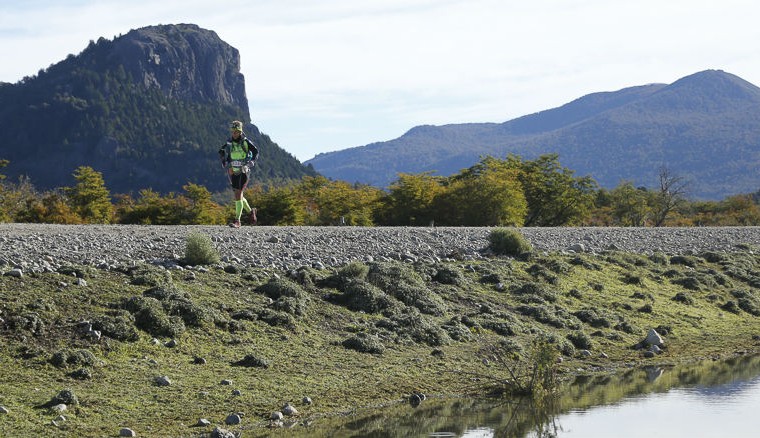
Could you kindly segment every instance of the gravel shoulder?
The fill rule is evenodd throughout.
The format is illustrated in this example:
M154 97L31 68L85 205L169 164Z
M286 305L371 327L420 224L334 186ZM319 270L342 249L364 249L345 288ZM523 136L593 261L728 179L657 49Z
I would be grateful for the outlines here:
M385 259L435 261L451 258L477 259L487 254L488 236L492 228L472 227L246 227L237 229L221 226L72 225L27 224L0 224L0 265L21 266L34 269L49 264L72 263L97 266L141 262L155 262L177 260L183 255L187 235L194 232L209 234L224 259L244 263L251 266L290 269L306 266L320 267L339 266L352 261L368 261ZM519 229L536 250L549 252L570 250L595 253L610 249L638 253L694 254L705 251L728 252L760 246L760 227L665 228L593 228L563 227L559 228L525 228Z

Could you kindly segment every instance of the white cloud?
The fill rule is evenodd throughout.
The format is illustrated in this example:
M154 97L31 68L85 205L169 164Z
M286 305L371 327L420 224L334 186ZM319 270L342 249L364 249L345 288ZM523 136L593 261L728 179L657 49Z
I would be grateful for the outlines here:
M498 122L557 106L588 93L613 90L653 82L669 82L707 68L721 68L760 85L760 60L752 48L760 35L760 28L754 21L760 6L749 0L708 1L536 0L532 2L504 0L331 0L230 0L221 4L199 0L149 2L145 0L119 1L70 0L65 2L35 0L26 3L0 4L0 81L14 82L85 48L89 40L123 34L134 28L155 24L194 23L217 32L222 39L239 49L254 123L287 150L304 160L316 153L390 139L416 125L487 121Z

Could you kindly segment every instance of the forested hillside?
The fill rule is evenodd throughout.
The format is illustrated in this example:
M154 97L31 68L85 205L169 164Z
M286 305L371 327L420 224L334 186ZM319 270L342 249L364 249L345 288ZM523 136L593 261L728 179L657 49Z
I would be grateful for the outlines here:
M70 184L72 172L79 166L89 166L102 173L110 190L118 193L150 188L159 192L179 191L188 182L205 186L213 191L225 189L227 181L220 168L216 152L228 134L229 122L234 119L246 121L246 133L259 146L261 160L253 176L260 181L279 182L316 174L311 168L304 166L250 122L244 79L239 70L240 56L238 51L224 42L213 32L191 25L166 25L142 28L111 40L99 38L78 55L69 55L65 60L15 84L0 83L0 158L10 160L4 171L11 182L25 174L37 188L46 189Z
M401 137L393 140L319 155L305 162L327 177L387 187L399 174L432 171L439 175L451 175L475 163L485 154L499 158L515 154L527 159L533 159L544 154L558 154L562 162L581 175L589 175L605 188L612 188L626 180L637 186L655 187L658 171L663 166L689 180L692 198L716 200L736 194L756 191L759 186L757 175L760 168L760 88L734 75L722 71L710 70L690 75L670 84L653 84L587 95L560 107L501 123L477 123L414 127Z

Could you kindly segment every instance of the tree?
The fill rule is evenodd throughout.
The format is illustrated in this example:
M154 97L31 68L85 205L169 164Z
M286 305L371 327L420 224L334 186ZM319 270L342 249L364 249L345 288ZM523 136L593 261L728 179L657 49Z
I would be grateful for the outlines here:
M248 191L246 195L251 201L251 205L258 209L258 223L261 225L304 225L305 208L302 203L298 198L296 194L296 190L290 186L275 188L271 188L264 192L259 185Z
M597 183L589 176L581 177L575 177L573 171L560 165L558 154L545 154L532 161L524 161L519 157L511 155L507 158L507 166L521 170L520 177L528 207L528 212L525 219L525 226L552 226L577 225L589 216L594 203L595 194L598 187Z
M444 192L439 194L434 198L433 207L437 223L444 225L493 226L498 225L523 226L527 205L519 178L519 170L507 167L504 161L489 157L485 157L477 164L449 178Z
M0 174L0 222L6 222L10 220L10 216L8 212L6 200L6 189L2 182L7 176ZM8 160L0 159L0 168L6 167L9 162Z
M651 211L648 203L649 193L645 188L635 188L631 182L623 182L617 187L610 191L610 198L612 205L613 217L618 225L623 226L634 226L639 227L645 225L650 215Z
M652 204L652 216L653 224L656 228L662 226L668 218L668 216L686 201L687 183L683 177L677 176L672 174L667 167L662 166L659 171L659 190L655 195Z
M317 195L317 203L319 211L319 220L321 225L336 225L341 224L357 226L373 226L374 211L378 208L382 192L378 189L364 185L353 186L343 181L335 181L321 188Z
M183 186L187 197L190 201L189 224L225 224L225 212L223 208L211 200L211 194L208 189L203 186L191 183L189 183Z
M110 195L108 190L105 186L102 174L87 166L80 166L75 171L73 175L77 183L73 188L67 188L65 191L68 196L73 209L86 223L111 223L113 216L113 207L110 200Z
M424 226L429 224L435 220L434 213L432 209L434 199L446 190L442 184L445 178L432 176L430 171L418 174L399 174L399 178L390 187L389 194L383 197L383 207L379 213L382 223L389 225L409 225Z

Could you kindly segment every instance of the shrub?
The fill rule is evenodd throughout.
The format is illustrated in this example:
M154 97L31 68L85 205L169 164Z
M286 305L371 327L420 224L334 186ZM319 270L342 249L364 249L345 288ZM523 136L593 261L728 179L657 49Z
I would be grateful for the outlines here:
M340 278L344 280L355 279L365 279L369 271L369 267L365 264L360 262L351 262L338 270L337 274Z
M160 302L154 298L146 297L133 297L124 301L122 307L131 312L134 316L136 326L154 336L162 336L175 337L185 331L185 326L182 320L178 317L169 317L164 310Z
M258 287L256 290L275 300L284 296L302 299L307 297L306 293L300 285L288 279L284 279L272 278L266 283Z
M513 289L512 293L517 296L519 301L524 302L533 302L537 303L550 302L556 302L558 298L556 291L551 290L539 283L529 282Z
M414 308L409 307L399 312L377 322L376 327L385 329L394 332L401 338L406 338L416 343L421 343L435 347L447 344L450 340L447 332L434 324Z
M133 279L129 282L133 285L144 286L159 286L172 284L172 278L170 272L151 265L140 265L128 268L126 273Z
M117 312L112 316L102 316L92 321L92 329L101 331L102 335L106 336L113 339L125 342L130 342L137 341L139 336L134 325L134 316L122 310Z
M217 263L220 261L220 257L209 236L202 233L190 232L187 237L186 242L185 255L183 260L185 264L192 265L209 265Z
M52 355L49 362L55 366L61 368L69 366L67 365L84 366L94 366L97 360L93 353L88 350L60 350Z
M512 228L498 228L489 233L489 248L496 254L516 256L526 252L532 251L532 247L525 237L518 231Z
M680 302L689 305L693 305L695 301L693 297L689 294L684 292L679 292L671 299L674 301Z
M390 295L396 298L405 304L415 307L423 313L439 316L444 315L445 305L442 299L428 288L418 274L406 265L395 262L388 263L374 263L370 265L368 281Z
M469 329L463 324L456 319L451 319L451 320L443 324L442 327L453 340L464 342L471 340L471 333Z
M735 290L730 293L737 299L738 303L738 307L746 312L751 314L754 316L760 316L760 302L757 298L753 293L749 291L739 290Z
M363 280L356 279L347 282L343 288L343 294L338 297L338 302L351 310L369 313L377 313L394 306L394 300L377 287Z
M460 285L463 281L463 276L461 272L452 267L444 267L439 268L432 279L442 284L456 285Z
M231 363L231 366L247 367L268 368L269 366L269 361L263 358L258 357L253 354L248 354L242 359L238 361Z
M573 345L573 346L579 349L583 349L587 350L591 349L592 345L591 338L587 334L582 331L576 331L569 333L566 337Z
M571 314L577 317L581 321L590 325L593 327L599 328L601 327L608 328L612 325L609 319L603 316L600 316L594 309L590 309L582 309Z
M342 342L342 347L364 353L381 354L385 351L385 347L377 336L361 332L347 339Z

